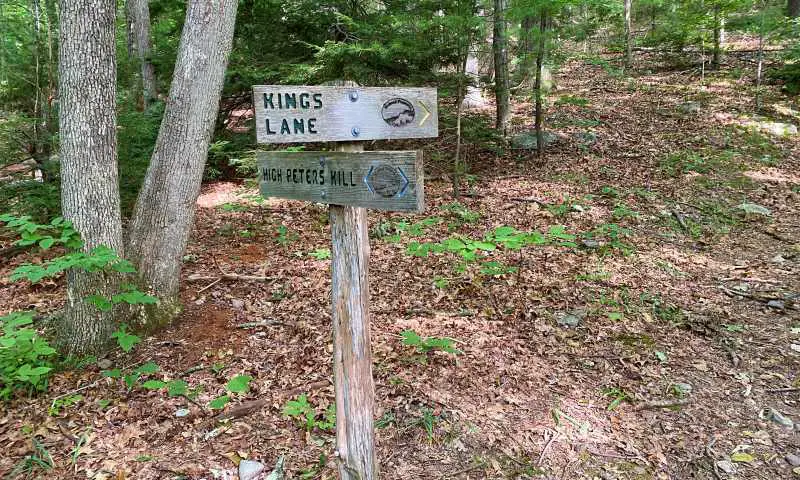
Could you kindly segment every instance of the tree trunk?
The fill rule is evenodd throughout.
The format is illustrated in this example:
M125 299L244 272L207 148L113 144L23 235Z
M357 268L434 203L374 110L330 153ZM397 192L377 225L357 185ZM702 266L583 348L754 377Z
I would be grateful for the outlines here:
M143 103L145 109L150 104L157 94L155 75L153 66L150 57L151 44L150 39L150 18L148 4L148 0L128 0L126 5L128 14L128 22L130 30L131 42L135 48L140 63L143 93Z
M59 92L60 96L61 192L63 216L72 222L82 237L85 251L104 244L122 254L122 234L116 156L116 109L115 0L60 0ZM67 302L64 316L58 327L58 336L68 354L80 354L100 351L107 345L116 326L111 313L102 313L84 299L91 294L111 295L115 282L113 276L74 270L67 274Z
M544 62L546 50L546 32L547 28L548 12L543 8L540 14L539 37L539 43L537 51L536 64L536 74L534 87L535 95L535 127L537 139L537 156L540 162L543 158L544 152L544 136L543 125L544 121L543 102L543 76Z
M800 17L800 0L788 0L787 5L787 12L788 16L792 18L796 18Z
M507 43L507 23L505 17L507 0L494 0L494 19L493 42L495 81L496 113L496 128L505 137L508 133L508 123L510 115Z
M629 68L632 64L632 35L631 20L632 0L624 0L624 27L626 43L625 65Z
M717 5L714 10L714 48L712 62L714 69L718 69L721 64L722 58L722 52L725 39L725 18Z
M218 110L226 66L231 49L238 0L190 0L188 6L171 89L153 155L134 209L127 236L128 256L136 266L144 287L149 289L162 300L157 311L149 311L147 318L142 319L139 327L150 328L170 321L179 310L179 287L181 264L192 226L209 144Z
M470 33L467 37L466 44L463 53L463 60L459 66L458 72L459 76L457 91L457 101L456 138L457 141L454 164L453 181L453 194L454 198L458 199L460 195L460 179L465 170L462 166L461 157L461 145L462 135L461 124L463 109L463 105L466 92L466 72L471 44L472 36Z
M535 73L533 72L536 46L535 36L533 33L536 23L536 18L532 15L526 15L521 23L521 44L520 61L522 74L520 80L519 86L514 88L524 87L529 88L531 79Z

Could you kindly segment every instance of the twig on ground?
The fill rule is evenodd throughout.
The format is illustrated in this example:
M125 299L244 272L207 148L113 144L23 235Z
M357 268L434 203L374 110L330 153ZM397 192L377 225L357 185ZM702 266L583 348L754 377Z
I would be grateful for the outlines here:
M800 392L800 388L796 387L791 387L789 388L784 388L766 389L765 391L769 393L785 393Z
M276 325L288 325L284 322L279 321L272 319L265 319L264 321L258 322L249 322L238 324L235 328L245 329L249 328L264 327Z
M631 460L633 459L638 460L648 465L650 465L649 461L639 455L623 455L611 453L603 453L590 449L585 450L590 454L601 457L621 459L627 460Z
M442 474L438 477L441 479L448 478L453 478L461 474L468 473L483 467L485 466L481 463L478 463L455 471Z
M549 430L550 434L547 442L543 448L537 461L537 466L541 466L542 463L549 448L555 439L560 433L556 431Z
M691 399L687 398L680 399L655 400L643 402L636 405L635 410L644 410L653 409L670 408L679 407L687 405L691 403Z
M682 214L675 209L670 209L670 211L684 232L690 232L689 228L685 222L685 221Z
M201 293L206 290L210 288L218 283L223 279L221 278L222 277L218 278L206 286L201 289L197 291L197 293Z
M511 198L510 200L519 202L534 203L544 208L545 208L550 205L549 204L540 200L534 198L530 198L514 197L516 198Z

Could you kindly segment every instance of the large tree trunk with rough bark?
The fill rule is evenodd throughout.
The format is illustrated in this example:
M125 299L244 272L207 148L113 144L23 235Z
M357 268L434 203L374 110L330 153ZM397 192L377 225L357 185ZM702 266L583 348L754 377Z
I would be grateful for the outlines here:
M157 90L154 69L153 65L150 59L151 44L150 39L150 17L149 13L148 0L127 0L126 5L130 36L130 40L140 63L143 98L143 102L145 109L157 95Z
M115 0L60 0L60 15L59 82L62 206L64 217L72 222L82 237L86 251L103 244L121 253L123 248L116 154L116 109ZM116 326L112 313L103 313L84 299L93 294L111 295L116 282L113 276L102 273L90 273L74 270L67 274L67 302L64 316L58 326L58 336L67 354L81 354L100 351L107 345Z
M789 17L794 18L800 17L800 0L788 0L787 7L787 13Z
M141 319L139 328L155 327L170 321L180 309L178 296L181 264L192 226L209 144L217 114L227 61L231 48L238 0L190 0L187 6L187 12L170 92L155 149L134 210L127 234L127 254L136 266L144 287L161 299L160 305Z
M507 0L494 0L494 18L493 41L495 90L496 104L496 127L505 137L508 133L508 124L510 115L509 98L509 88L507 42L507 29L506 14Z
M632 64L632 35L631 20L632 0L624 0L624 28L626 44L625 64L629 69Z

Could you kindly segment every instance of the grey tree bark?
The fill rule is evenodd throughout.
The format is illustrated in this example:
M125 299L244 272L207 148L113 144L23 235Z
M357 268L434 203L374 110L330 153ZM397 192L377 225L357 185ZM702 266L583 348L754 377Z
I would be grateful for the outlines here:
M543 85L544 63L547 45L546 38L548 19L548 14L547 10L543 8L540 13L539 38L536 60L536 73L534 86L535 96L535 128L537 139L537 155L539 163L543 161L545 143L544 136L544 125Z
M117 168L115 102L116 98L115 5L115 0L60 0L59 80L62 207L64 217L72 222L82 237L86 251L102 244L115 250L121 255L123 246ZM110 295L116 282L114 277L106 274L69 271L67 277L67 301L64 316L57 326L57 334L67 354L80 354L100 351L108 342L116 326L111 313L103 313L84 299L91 294Z
M150 60L150 52L151 48L150 35L150 17L149 13L148 0L127 0L126 5L130 36L130 41L133 45L140 63L143 94L143 101L145 109L157 95L157 89L153 64Z
M716 6L714 10L714 47L712 61L713 68L718 69L722 62L723 48L725 40L725 17L719 6Z
M495 81L494 87L496 100L496 129L500 131L504 137L508 134L508 124L510 116L507 41L507 22L505 17L507 5L507 0L494 0L493 44Z
M193 223L196 202L199 192L209 144L218 110L224 75L231 48L238 0L189 0L187 7L186 18L168 100L153 155L141 189L127 233L127 256L136 266L144 287L161 299L160 306L140 320L139 327L150 328L169 322L179 310L179 285L182 259Z
M800 17L800 0L788 0L787 5L787 13L789 17L794 18Z
M631 20L632 0L624 0L624 27L626 42L626 46L625 63L626 67L630 67L632 64L632 35Z

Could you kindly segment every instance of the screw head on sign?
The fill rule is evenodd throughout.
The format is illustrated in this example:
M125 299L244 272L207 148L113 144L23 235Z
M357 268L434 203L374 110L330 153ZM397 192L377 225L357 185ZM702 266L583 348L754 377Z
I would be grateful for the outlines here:
M351 132L352 136L354 137L358 137L360 133L360 129L357 127L352 127Z
M321 194L321 198L325 199L327 195L326 191L322 191Z
M352 102L356 102L358 99L358 92L356 91L351 91L349 94L350 101Z
M323 157L321 157L319 161L320 168L325 166L325 158Z

